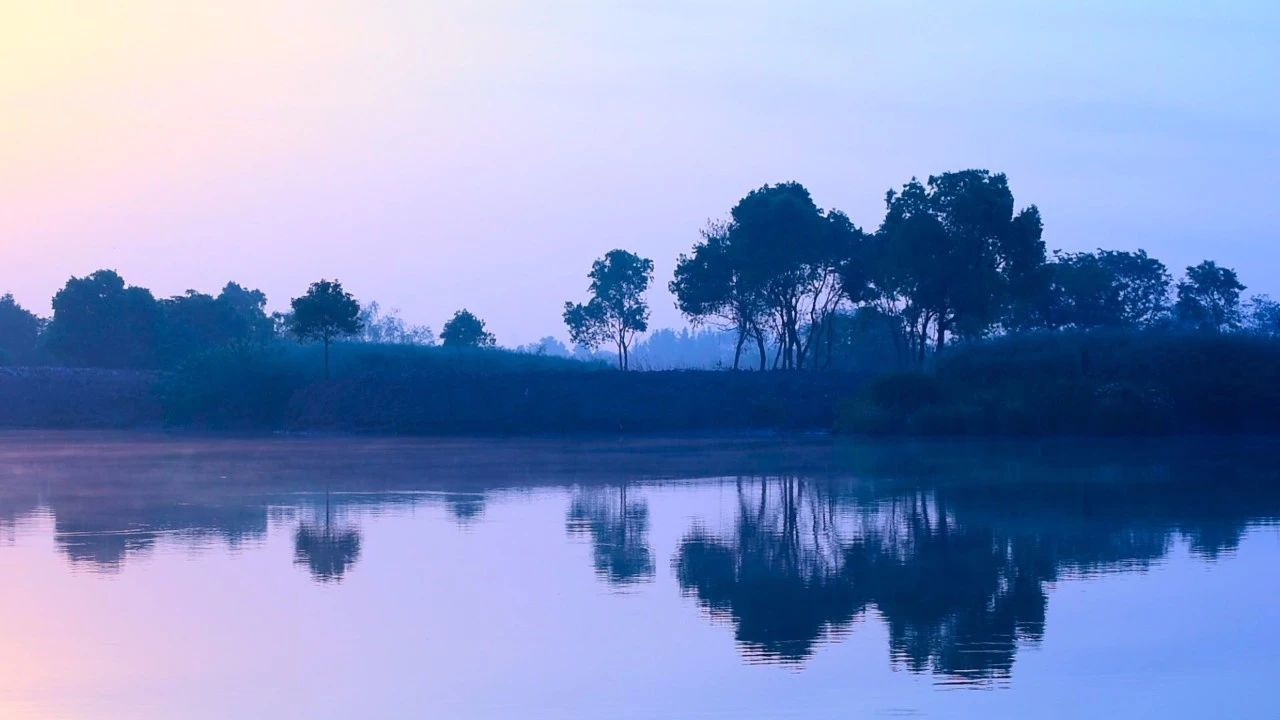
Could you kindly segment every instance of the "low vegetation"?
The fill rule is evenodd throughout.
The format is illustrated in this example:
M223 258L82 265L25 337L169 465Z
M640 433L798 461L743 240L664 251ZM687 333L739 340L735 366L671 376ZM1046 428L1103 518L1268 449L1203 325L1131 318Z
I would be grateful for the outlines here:
M878 377L841 408L837 429L857 433L1050 435L1054 434L1127 434L1272 432L1280 430L1280 340L1244 334L1100 331L1089 333L1043 334L1006 337L959 347L939 361L935 373L898 373Z

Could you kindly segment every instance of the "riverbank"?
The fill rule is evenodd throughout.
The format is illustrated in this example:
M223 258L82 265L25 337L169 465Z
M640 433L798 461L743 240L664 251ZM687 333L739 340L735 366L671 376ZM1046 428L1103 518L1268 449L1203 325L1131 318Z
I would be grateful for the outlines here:
M457 353L437 348L340 347L332 378L324 379L317 349L292 347L205 356L173 373L61 368L0 368L0 427L145 429L156 428L249 432L320 432L422 435L523 435L577 433L837 432L846 434L1006 436L1280 433L1280 341L1252 336L1154 333L1059 334L1004 338L952 347L929 373L899 373L876 377L842 372L617 371L602 366L494 350Z

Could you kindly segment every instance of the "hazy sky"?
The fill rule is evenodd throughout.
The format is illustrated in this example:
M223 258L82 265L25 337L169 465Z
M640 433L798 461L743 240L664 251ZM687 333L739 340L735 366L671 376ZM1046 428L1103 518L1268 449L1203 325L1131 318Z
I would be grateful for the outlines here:
M808 186L821 206L842 208L864 228L879 224L884 191L915 176L974 166L1006 171L1019 203L1040 205L1050 249L1145 248L1177 270L1207 256L1238 269L1249 289L1280 295L1280 205L1275 178L1280 162L1280 2L919 2L381 2L223 2L3 0L0 9L0 286L41 314L68 276L108 266L161 295L219 288L228 278L265 290L277 310L315 278L338 277L361 299L374 299L434 328L462 305L485 317L504 345L564 332L559 316L564 300L583 298L590 261L617 246L655 259L654 324L681 322L665 289L677 254L695 242L699 228L756 185L795 179Z

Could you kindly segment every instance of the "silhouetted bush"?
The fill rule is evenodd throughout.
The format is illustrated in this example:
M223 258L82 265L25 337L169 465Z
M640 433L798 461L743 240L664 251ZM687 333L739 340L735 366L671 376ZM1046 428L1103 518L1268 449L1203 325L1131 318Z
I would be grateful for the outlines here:
M1242 432L1280 429L1280 341L1256 336L1153 332L1097 332L1016 336L953 347L941 358L935 375L885 376L875 381L844 407L836 427L845 432L942 434L1127 434L1180 432Z

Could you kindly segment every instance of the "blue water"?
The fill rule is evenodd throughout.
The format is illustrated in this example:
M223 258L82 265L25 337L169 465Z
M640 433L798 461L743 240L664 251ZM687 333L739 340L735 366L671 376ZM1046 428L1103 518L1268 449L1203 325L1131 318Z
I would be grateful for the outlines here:
M1280 479L1268 439L1015 443L835 442L822 438L501 440L247 439L95 434L0 433L0 718L438 718L1279 717L1280 617Z

